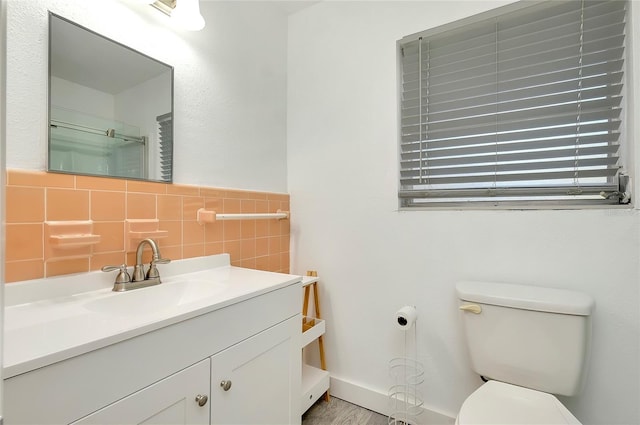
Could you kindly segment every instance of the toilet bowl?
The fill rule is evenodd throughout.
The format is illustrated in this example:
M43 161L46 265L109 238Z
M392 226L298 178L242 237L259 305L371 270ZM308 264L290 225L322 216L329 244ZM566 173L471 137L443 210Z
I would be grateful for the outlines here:
M496 381L488 381L466 399L462 406L456 419L456 425L486 424L493 425L506 424L510 425L519 424L525 425L570 424L579 425L580 423L562 403L553 395L546 393Z
M534 286L484 282L460 282L456 286L466 343L473 370L487 381L463 402L455 423L462 425L481 424L537 425L548 424L581 424L576 418L554 395L573 396L579 394L584 384L591 345L591 315L595 303L591 297L580 292Z

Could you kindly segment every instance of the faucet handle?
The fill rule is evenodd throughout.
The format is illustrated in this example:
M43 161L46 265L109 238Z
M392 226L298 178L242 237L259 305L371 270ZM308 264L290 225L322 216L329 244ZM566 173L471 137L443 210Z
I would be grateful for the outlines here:
M130 275L127 271L127 264L122 264L117 266L113 265L108 265L101 268L102 272L109 272L119 270L119 272L115 280L115 284L122 283L127 283L131 281Z

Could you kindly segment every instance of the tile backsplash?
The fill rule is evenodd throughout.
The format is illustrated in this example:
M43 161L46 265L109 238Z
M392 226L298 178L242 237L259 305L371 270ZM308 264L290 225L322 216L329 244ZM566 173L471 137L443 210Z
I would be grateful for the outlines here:
M223 213L257 213L289 211L289 194L270 193L162 183L50 173L38 171L11 169L7 171L5 282L10 282L97 270L106 265L127 264L131 267L135 262L135 254L130 246L132 222L150 224L156 228L162 256L174 260L229 252L233 265L277 272L289 272L289 220L260 220L220 221L199 225L196 212L201 208ZM91 234L100 236L87 239L85 244L53 234L51 229L61 229L60 225L81 228L91 227Z

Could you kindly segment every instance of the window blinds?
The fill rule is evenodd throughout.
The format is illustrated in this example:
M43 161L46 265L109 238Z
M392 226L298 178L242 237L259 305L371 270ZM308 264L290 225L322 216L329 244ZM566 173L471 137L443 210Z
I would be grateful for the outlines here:
M402 207L413 207L445 202L490 201L554 201L586 203L610 203L618 201L604 199L599 192L618 190L619 146L622 112L626 1L551 1L431 35L408 37L399 42L402 77L401 86L400 197Z
M172 181L173 143L173 130L172 113L166 113L156 118L158 123L159 129L160 164L160 173L162 181L170 182Z

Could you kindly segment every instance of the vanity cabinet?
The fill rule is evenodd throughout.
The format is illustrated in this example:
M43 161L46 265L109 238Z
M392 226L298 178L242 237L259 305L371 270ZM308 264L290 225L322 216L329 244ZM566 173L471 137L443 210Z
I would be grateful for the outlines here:
M73 425L107 425L140 424L150 425L155 424L179 424L206 425L210 423L210 414L209 403L202 403L203 397L207 397L210 386L209 374L210 368L208 359L172 375L100 410L80 420L73 422Z
M291 368L293 364L300 364L300 354L291 350L292 345L295 341L291 332L299 332L299 318L294 318L259 334L211 357L211 424L219 425L234 424L285 424L300 423L300 412L291 405L289 395L299 387L295 384L300 374Z
M184 424L200 425L211 424L223 425L230 424L286 424L295 422L289 402L289 396L294 387L291 365L295 362L292 356L292 327L298 325L298 320L290 319L233 346L211 357L168 377L77 421L72 425L171 424L175 425Z
M121 341L5 379L5 424L70 424L188 423L193 424L300 424L299 396L301 388L300 323L299 301L301 296L300 281L202 313L195 313L183 320L131 337L123 336ZM200 407L197 396L205 396L209 399Z

